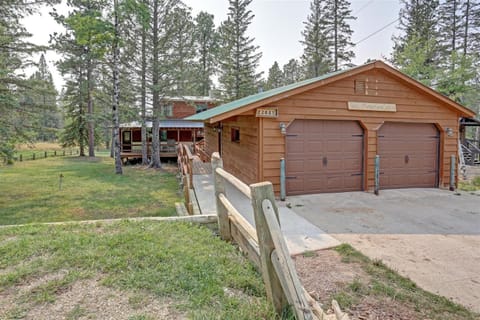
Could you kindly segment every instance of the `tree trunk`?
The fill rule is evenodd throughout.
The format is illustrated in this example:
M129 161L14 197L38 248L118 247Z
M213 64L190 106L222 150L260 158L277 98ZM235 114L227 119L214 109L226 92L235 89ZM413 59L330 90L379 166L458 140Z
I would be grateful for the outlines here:
M334 3L334 57L335 71L339 70L338 69L338 6L337 0L335 0Z
M114 146L115 136L115 131L113 127L112 126L111 135L110 152L110 157L113 158L114 158L114 152L115 144Z
M141 129L142 151L142 165L148 165L148 142L147 138L146 117L146 76L147 68L146 45L146 39L147 35L146 33L146 29L143 25L142 29L141 58L141 125L142 125Z
M470 16L469 18L470 12L470 0L467 0L465 6L466 4L465 13L465 27L464 34L463 53L464 58L467 54L468 43L469 37L469 28Z
M94 134L94 125L93 104L92 89L93 91L92 84L92 62L89 57L87 72L87 107L88 121L87 119L88 127L88 149L89 157L95 157L94 145L95 147Z
M152 127L152 155L151 168L161 168L160 155L159 125L160 121L160 110L159 65L159 51L158 34L159 30L158 19L159 19L158 6L159 6L158 1L154 1L153 8L153 14L152 18L153 24L153 37L152 68L153 72L152 77L152 93L153 113L154 119Z
M114 26L113 51L113 107L112 105L113 113L113 122L114 138L113 142L114 146L115 166L115 174L122 174L121 149L119 135L119 89L120 85L119 76L119 44L118 46L119 39L118 28L119 30L118 21L118 5L117 0L114 0Z

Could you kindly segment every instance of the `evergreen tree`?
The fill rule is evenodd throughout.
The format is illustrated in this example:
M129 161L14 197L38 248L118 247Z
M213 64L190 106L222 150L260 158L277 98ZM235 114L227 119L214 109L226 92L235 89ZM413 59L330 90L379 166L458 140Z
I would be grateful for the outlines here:
M195 94L207 96L212 88L212 78L216 71L216 65L218 50L218 34L215 29L214 20L214 16L205 12L200 12L195 19L196 24L194 36L195 46L198 56L198 60L196 64L196 85Z
M279 66L277 62L275 61L271 68L269 69L268 78L266 84L266 88L264 89L268 90L280 87L284 84L284 76L282 71L281 71Z
M353 51L354 44L351 39L353 32L348 22L357 18L352 16L350 6L350 2L346 0L325 0L324 13L324 33L329 46L329 49L333 63L332 68L335 72L345 66L349 67L352 66L351 61L355 55Z
M228 18L220 25L220 44L219 57L220 75L219 80L223 93L224 99L228 101L241 98L247 96L256 92L256 87L262 74L256 72L262 54L258 52L259 47L253 44L255 39L247 36L246 33L249 25L254 17L253 13L248 8L252 0L229 0Z
M30 78L32 87L28 90L35 108L33 111L33 115L35 118L35 139L42 141L53 141L57 139L57 132L60 128L61 122L61 117L56 102L57 92L54 85L52 75L48 69L47 63L43 54L41 54L38 65L38 70Z
M438 20L437 10L439 4L437 0L402 0L402 7L400 11L400 28L403 33L400 37L394 37L394 44L392 62L401 70L410 76L429 86L433 84L436 76L439 55L438 34L436 27Z
M302 68L299 62L295 59L291 59L288 63L283 66L284 85L295 83L302 80L304 78Z
M304 21L305 28L302 32L303 40L300 41L304 48L302 60L305 70L304 70L306 78L310 78L317 77L331 70L331 58L329 50L329 45L326 34L326 28L327 22L325 17L326 13L326 9L322 0L313 0L310 5L310 13L305 23Z
M31 36L20 23L23 18L36 12L39 4L50 5L60 2L57 0L47 0L42 2L38 1L27 2L19 1L0 1L0 155L7 159L8 163L12 160L15 143L26 141L30 139L27 132L29 128L23 123L22 118L28 114L21 109L25 106L19 100L27 88L31 88L31 81L26 79L22 71L31 61L32 54L43 50L44 48L29 43L27 39Z
M55 20L63 25L67 31L63 34L56 34L53 39L56 49L64 54L65 58L60 63L64 73L76 73L81 69L84 73L85 79L81 79L85 86L85 91L78 94L86 94L86 114L88 142L88 153L92 158L95 154L95 134L94 92L96 87L95 79L98 78L98 69L102 62L111 43L113 35L112 24L108 22L102 14L106 8L107 4L106 0L72 0L67 3L74 9L65 17L54 13ZM72 53L73 53L79 56L73 56ZM66 130L70 129L67 125ZM78 75L75 78L79 80Z

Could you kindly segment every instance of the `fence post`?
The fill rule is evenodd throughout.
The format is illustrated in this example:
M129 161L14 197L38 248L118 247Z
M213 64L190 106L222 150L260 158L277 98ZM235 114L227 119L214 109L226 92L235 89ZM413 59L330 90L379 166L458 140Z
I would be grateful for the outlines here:
M32 156L32 160L35 160L35 153L33 153Z
M451 155L450 164L450 191L454 191L455 189L456 182L455 179L456 161L456 157L455 155Z
M47 151L44 152L44 157L47 158Z
M23 161L23 157L21 153L19 156L19 161L22 162Z
M280 175L280 199L281 201L285 201L286 197L286 174L285 169L286 171L285 164L285 160L286 159L282 158L280 160L280 166L281 170Z
M220 156L218 152L212 154L211 162L214 180L215 196L217 214L218 216L219 230L221 238L226 241L230 241L232 237L231 234L230 223L227 210L222 203L219 198L219 194L225 194L225 184L224 180L216 171L217 168L223 168L223 161Z
M54 157L58 156L57 155L57 151L55 149L54 151Z
M283 309L289 304L282 288L280 280L277 275L271 259L272 253L275 248L273 241L271 237L265 217L262 213L263 211L262 204L263 200L267 199L271 202L278 222L278 209L275 203L275 198L272 184L269 182L263 182L250 185L254 215L259 245L260 257L262 274L264 281L268 299L272 301L277 314L282 314Z
M379 184L380 166L380 157L381 156L377 155L375 157L375 171L374 176L375 174L374 180L375 178L374 191L375 195L379 195Z

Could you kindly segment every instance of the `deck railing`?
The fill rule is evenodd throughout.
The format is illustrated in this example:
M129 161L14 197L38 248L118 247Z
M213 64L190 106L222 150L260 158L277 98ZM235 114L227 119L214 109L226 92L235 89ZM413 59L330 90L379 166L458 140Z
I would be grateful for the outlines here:
M215 196L218 218L220 235L223 240L236 242L261 272L265 285L268 299L272 302L277 313L281 314L288 306L292 307L297 319L316 319L320 320L333 319L347 320L348 316L341 311L336 301L331 302L336 315L327 315L310 295L306 292L299 279L280 227L277 208L272 184L268 182L262 182L248 186L234 176L223 169L223 163L218 153L213 153L212 158L212 167L214 176ZM226 191L226 183L228 183L248 198L252 203L255 221L255 228L241 215L228 198Z
M190 150L189 146L185 144L179 143L177 149L177 161L180 171L182 175L182 181L183 191L185 199L186 205L187 210L190 215L194 214L194 205L193 201L195 201L192 196L193 190L193 160L194 158Z

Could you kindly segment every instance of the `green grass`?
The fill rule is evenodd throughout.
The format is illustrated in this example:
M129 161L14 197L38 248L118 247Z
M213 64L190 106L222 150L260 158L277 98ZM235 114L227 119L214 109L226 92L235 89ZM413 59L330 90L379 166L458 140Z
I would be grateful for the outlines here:
M474 177L471 181L460 181L458 185L458 189L464 191L470 192L472 191L476 191L480 190L480 176L476 176L478 177Z
M124 221L110 224L98 223L94 224L46 225L34 225L0 228L0 294L13 291L8 289L49 274L61 275L26 291L12 308L8 317L21 317L36 305L54 303L57 295L69 289L74 282L81 279L100 278L103 285L130 293L143 292L160 298L168 297L178 302L177 308L195 319L275 319L274 314L265 297L262 279L251 264L232 246L216 237L206 228L182 223L140 222ZM79 305L72 310L67 318L74 319L81 317L87 307ZM129 299L131 305L142 304L142 296ZM239 294L226 294L226 288ZM150 319L145 315L131 319Z
M22 224L36 222L49 222L73 220L81 220L146 216L166 216L175 215L174 203L181 200L178 191L178 185L175 175L167 172L151 170L134 166L125 166L123 175L114 174L113 160L108 157L100 157L95 160L77 157L58 157L18 163L11 166L0 166L0 225L11 224ZM62 175L62 185L60 191L60 175Z
M410 310L416 310L421 316L419 318L454 320L466 319L480 319L480 315L476 314L461 306L445 298L426 291L420 288L411 280L400 275L386 266L380 260L371 260L367 257L347 244L342 244L334 249L341 255L343 263L358 263L364 271L368 274L370 278L368 283L363 283L356 279L342 290L338 291L333 298L336 298L342 308L347 308L358 303L364 296L371 296L380 299L386 298L398 301L408 306Z

